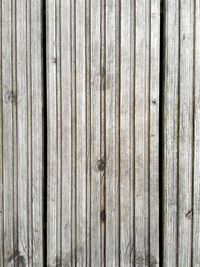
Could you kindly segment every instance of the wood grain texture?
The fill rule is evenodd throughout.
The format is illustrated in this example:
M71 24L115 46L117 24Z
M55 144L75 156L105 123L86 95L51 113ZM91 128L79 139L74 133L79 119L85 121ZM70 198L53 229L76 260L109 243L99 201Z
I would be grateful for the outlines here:
M43 187L43 117L42 113L43 93L42 60L42 4L40 0L27 2L25 1L11 0L13 1L2 1L1 6L1 100L1 189L1 241L0 258L1 266L14 266L18 265L29 266L42 266L43 262L43 205L42 201Z
M199 63L200 27L200 4L196 1L188 0L182 1L164 0L164 8L160 10L160 1L123 0L46 0L46 11L44 1L2 0L0 4L0 62L1 66L0 77L0 236L0 266L114 266L181 266L200 266L199 208L200 198L199 174L200 170L200 122ZM47 223L46 234L43 230L44 218ZM41 39L46 30L46 43ZM42 21L46 12L46 28ZM47 178L47 184L42 183L45 174ZM47 202L47 214L42 207ZM45 50L46 64L42 63ZM160 69L164 69L161 82ZM44 130L48 140L43 139ZM164 56L160 58L160 47ZM47 129L43 128L47 118ZM163 18L160 24L160 11ZM162 165L159 171L159 161Z
M121 27L120 58L120 253L120 260L121 266L131 266L131 261L133 261L132 249L134 241L133 238L133 200L134 195L133 192L134 173L133 148L133 137L134 133L133 128L133 114L134 100L132 87L133 71L131 68L134 68L133 64L134 57L133 52L131 49L132 42L134 41L132 34L133 28L134 26L131 19L131 9L134 9L130 1L123 1L121 4Z
M48 242L48 265L75 266L153 266L159 265L159 200L158 165L159 111L159 35L160 19L159 0L153 3L137 1L102 1L84 0L70 1L47 1L47 68L48 108L48 226L47 230Z
M135 34L136 38L135 45L135 257L136 265L143 266L148 265L156 266L159 262L159 223L158 219L159 213L158 172L158 162L159 158L158 153L159 123L159 115L158 111L159 107L159 54L157 53L159 50L159 1L152 2L140 1L136 1L135 10L135 15L136 19L135 23Z
M200 170L200 153L199 155L200 147L200 86L199 88L200 82L200 52L198 48L200 44L200 3L196 2L194 13L194 57L194 73L195 77L194 82L194 103L193 101L194 107L194 143L193 141L194 149L194 159L193 188L193 212L192 210L193 218L193 227L192 231L193 235L193 242L192 247L193 251L192 258L192 263L194 267L200 265L200 235L199 231L200 217L200 208L199 210L200 196L199 176Z
M120 76L119 45L119 37L120 31L119 27L120 11L119 2L114 0L112 1L106 1L106 64L106 81L105 79L106 86L105 90L106 90L105 96L106 100L106 189L105 193L106 217L106 256L105 261L108 266L119 266L119 251L120 253L119 244L119 189L119 87Z
M178 4L171 1L166 1L165 40L165 71L164 94L164 121L163 125L164 133L164 156L163 160L164 164L163 168L164 172L164 200L163 204L164 210L164 239L163 243L164 247L164 266L198 266L199 258L197 251L198 247L197 243L198 235L196 228L199 215L199 211L197 206L198 198L198 186L197 182L198 170L198 157L197 153L198 145L198 139L197 135L198 129L198 100L198 79L199 74L197 70L198 62L197 50L198 38L198 5L191 1L182 1Z
M177 254L177 225L178 221L177 201L178 171L178 130L178 96L179 68L179 5L173 1L168 1L165 6L166 10L165 43L165 58L166 62L164 88L164 120L165 124L164 129L164 145L163 174L164 198L163 202L164 214L164 226L163 239L166 241L162 243L164 248L163 255L163 262L164 266L177 266L176 256Z
M149 158L150 156L149 165L150 163L149 170L150 181L149 188L149 213L150 229L149 237L150 250L149 254L150 256L149 260L150 264L154 264L160 265L160 248L157 241L161 239L159 229L162 227L159 220L160 218L160 204L161 206L159 195L160 181L158 178L158 174L160 178L160 170L159 165L161 154L160 156L159 149L160 134L161 125L159 125L160 113L160 99L162 96L162 92L158 85L160 81L160 61L162 65L163 58L160 58L160 38L163 38L160 35L160 5L159 1L151 1L150 10L150 22L151 26L150 28L151 32L150 45L150 86L150 92L149 125Z
M57 244L58 246L60 236L58 236L57 231L57 223L58 213L60 213L60 208L58 205L59 197L57 193L58 189L58 183L61 183L58 180L58 162L60 159L60 155L58 155L58 119L57 90L57 70L56 65L58 60L56 56L57 54L56 43L56 8L55 1L49 1L47 6L46 13L49 19L47 23L47 29L48 33L47 38L47 71L48 75L47 82L47 88L52 88L49 90L47 90L48 112L48 139L48 158L51 158L51 162L48 166L48 193L47 198L49 205L47 211L47 217L51 219L51 223L47 227L47 236L51 236L53 238L47 240L47 262L49 266L56 266L59 260L59 255L57 249Z
M179 141L178 139L179 153L178 157L179 161L179 169L178 176L179 174L178 195L178 266L191 266L192 240L192 220L187 216L192 210L192 193L193 171L193 102L194 100L193 95L194 88L193 79L194 71L193 73L194 62L193 64L194 56L194 1L181 1L180 6L180 30L179 34L180 46L180 57L179 80L180 78L179 87Z

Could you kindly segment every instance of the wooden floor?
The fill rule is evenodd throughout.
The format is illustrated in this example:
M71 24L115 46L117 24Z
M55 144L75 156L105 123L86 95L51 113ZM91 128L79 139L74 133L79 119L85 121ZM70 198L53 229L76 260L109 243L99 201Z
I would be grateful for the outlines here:
M97 0L1 0L0 7L0 180L0 267L44 267L124 267L200 267L200 44L200 1L189 0Z

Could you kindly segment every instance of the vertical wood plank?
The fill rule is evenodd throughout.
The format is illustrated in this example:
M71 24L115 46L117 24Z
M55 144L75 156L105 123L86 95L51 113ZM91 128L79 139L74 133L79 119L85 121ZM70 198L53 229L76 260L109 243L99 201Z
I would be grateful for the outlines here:
M28 266L39 265L43 265L43 206L42 201L43 179L43 147L42 96L43 85L42 74L42 53L41 48L42 26L42 8L40 0L35 1L37 6L35 10L31 2L27 4L25 1L12 0L7 2L2 2L1 9L1 17L2 21L1 28L1 52L3 55L1 63L2 68L1 77L1 102L2 136L1 140L2 146L1 157L2 175L1 196L3 200L3 205L1 213L4 219L4 223L0 226L3 233L4 242L1 243L1 266L7 266L24 265Z
M181 3L180 4L180 72L179 105L179 170L178 199L178 225L179 229L178 236L178 266L191 266L191 256L192 248L191 250L192 240L192 220L188 218L188 214L192 211L192 194L193 158L192 145L193 147L193 65L193 55L194 51L193 48L194 34L193 30L194 26L194 2L189 0Z
M181 1L179 5L167 1L166 20L166 65L165 76L164 119L165 123L164 128L165 135L164 160L164 189L165 194L164 205L165 209L164 226L164 264L174 266L191 266L192 260L192 222L191 215L192 211L193 173L193 119L194 103L193 84L194 74L193 70L194 64L193 58L194 52L194 1Z
M17 129L17 105L13 105L13 130L14 128L13 135L13 154L14 152L13 161L13 168L14 186L13 191L14 189L14 211L18 211L18 196L17 192L18 188L18 154ZM16 22L16 1L14 0L12 2L12 21L14 22L12 26L12 57L13 63L12 61L13 66L16 66L17 62L17 49L15 49L17 37ZM13 220L17 223L14 223L14 231L16 238L14 238L14 245L15 251L17 251L18 245L18 212L14 212L14 216ZM17 74L16 67L13 67L12 70L13 85L12 92L13 96L17 96ZM14 261L17 262L17 260Z
M47 8L46 12L47 12L47 50L47 89L47 101L48 123L47 127L48 131L48 173L48 198L47 217L51 218L51 222L47 224L47 263L51 266L56 266L57 262L57 204L57 166L58 162L57 153L57 148L58 144L57 137L57 99L56 76L56 26L55 22L56 16L55 1L48 1ZM49 158L51 160L49 163Z
M160 0L155 1L151 1L150 7L150 63L149 67L150 75L150 93L149 100L150 104L149 125L150 123L149 130L149 191L149 265L158 265L159 267L160 262L159 247L159 232L159 228L162 227L159 223L159 205L162 205L159 202L159 155L159 130L162 125L159 125L160 111L159 105L160 101L160 60L164 60L160 57Z
M163 201L164 215L163 224L164 222L163 240L165 240L163 243L163 266L177 266L177 225L178 221L177 198L178 174L178 123L178 102L179 93L178 95L179 77L179 4L176 2L168 0L166 3L165 41L165 63L164 98L163 104L164 114L164 141L163 175L164 197Z
M71 104L72 98L71 88L72 84L71 79L72 72L71 61L71 38L70 40L71 32L71 9L70 0L66 1L62 0L60 5L61 11L60 9L61 31L60 35L61 41L61 49L60 53L61 57L61 70L61 109L62 119L61 123L62 127L61 131L62 131L61 135L62 137L61 141L62 161L61 165L62 167L61 183L62 187L62 193L61 205L62 209L61 214L62 214L61 223L61 233L62 245L61 250L62 258L62 262L61 266L71 266L71 261L72 253L71 255L72 235L72 193L72 167L71 163L72 159L72 131L71 127L72 123L72 108Z
M32 100L28 102L32 104L29 119L31 124L29 137L29 143L31 143L31 156L29 160L31 163L31 169L29 185L30 191L27 193L32 196L29 201L29 210L32 210L31 218L32 222L31 228L32 234L30 239L29 237L29 246L30 247L28 256L31 257L30 266L42 266L43 264L43 227L43 187L46 186L43 181L44 177L44 159L43 128L43 113L44 107L43 103L44 93L44 74L45 70L43 70L43 52L42 41L44 30L42 21L43 11L43 2L40 0L35 1L31 1L29 10L27 11L30 17L30 26L28 34L30 36L31 50L29 53L30 61L30 73L31 81L29 81L30 85L29 99Z
M3 258L4 264L10 266L14 266L13 259L11 259L14 251L13 242L14 235L13 226L13 199L14 195L13 188L14 188L13 183L13 148L12 150L13 139L12 137L13 133L12 98L12 56L11 52L12 48L11 29L12 26L11 21L12 13L11 1L2 1L2 41L2 54L4 55L2 58L2 107L3 129L3 149L2 153L3 171L3 213L4 221L3 225L4 239L3 246L4 254Z
M120 52L120 124L120 266L132 266L132 258L134 241L133 224L134 217L133 216L133 183L134 179L133 174L133 157L134 153L133 146L133 109L134 107L133 102L134 96L133 92L134 88L131 88L131 66L131 60L132 62L131 53L131 42L134 42L135 40L131 40L131 9L131 1L121 1L120 28L121 33Z
M63 267L65 263L74 266L96 265L101 266L125 266L154 264L159 263L158 220L158 117L159 95L158 91L159 75L159 58L156 53L159 49L159 6L158 2L152 5L138 1L135 6L134 1L81 1L83 0L49 2L47 15L48 53L48 88L49 92L48 103L49 142L48 167L49 172L48 195L48 217L53 216L48 222L48 264L54 267L60 254ZM152 36L156 37L151 43L150 24L152 24ZM52 66L51 58L55 58L56 66ZM134 187L135 173L137 178L136 187ZM152 54L152 64L150 67L150 54ZM61 166L61 176L57 173ZM150 143L150 134L154 135ZM134 216L135 211L137 215L136 222ZM137 67L135 73L135 58ZM134 190L137 202L134 199ZM156 103L150 101L151 97ZM61 215L63 219L56 218ZM135 246L135 236L137 241ZM59 152L61 148L61 157Z
M101 112L101 91L100 84L101 74L100 49L101 41L100 37L101 7L101 1L93 0L91 2L91 57L91 124L91 139L87 141L91 144L91 215L90 213L91 219L91 266L103 266L103 262L101 262L101 224L105 224L102 217L104 212L103 208L101 211L101 198L105 196L103 196L101 190L101 184L103 180L104 171L104 158L101 158Z
M2 70L0 72L0 101L1 105L0 110L0 158L1 156L0 163L0 245L0 265L3 266L4 255L3 254L3 242L4 238L3 223L3 162L2 158L3 152L3 112L2 114L3 109L2 105L3 101L2 79ZM0 41L0 65L2 69L2 42L2 41ZM2 24L2 1L0 4L0 20ZM2 27L0 27L0 40L2 40Z
M200 149L200 86L199 88L200 82L200 52L198 48L200 44L200 3L197 1L195 4L195 13L194 11L195 26L194 47L195 51L194 56L195 56L194 61L194 72L195 77L194 82L194 103L193 101L194 109L194 149L194 160L193 195L193 212L192 210L193 218L193 242L192 247L193 255L192 263L194 267L200 265L200 235L199 231L200 217L199 207L200 199L200 187L199 183L200 163L200 157L199 153Z
M149 67L150 57L149 53L150 31L150 4L146 1L136 1L136 29L135 31L136 35L135 54L136 59L135 80L135 262L140 262L140 266L145 266L149 259L149 183L150 185L149 176L149 101L150 90L149 85Z
M56 200L57 204L56 205L56 236L57 234L56 247L57 252L56 255L56 264L58 265L62 263L61 254L62 254L61 249L62 238L61 233L61 218L62 210L61 212L62 188L61 190L62 176L61 178L62 172L61 168L62 164L62 156L61 152L62 140L62 131L61 127L62 123L62 107L61 102L62 104L61 95L62 91L61 90L61 44L60 40L61 38L61 14L60 16L61 8L61 1L57 0L55 3L55 36L56 50L55 52L56 56L54 60L54 62L56 66L56 89L57 105L56 109L57 115L56 120L57 118L57 167L57 179Z
M117 24L119 19L119 8L118 3L114 0L106 1L106 266L119 266L119 193L119 60L119 38L118 34L119 28Z
M103 159L103 168L101 168L102 172L101 179L101 189L100 187L101 195L101 199L100 203L101 207L101 212L100 216L101 222L101 258L101 265L104 266L106 265L106 209L106 195L105 197L106 189L106 98L105 100L106 92L106 4L105 0L103 0L102 2L101 0L100 13L100 33L101 37L100 42L100 91L101 89L100 96L100 103L101 111L100 109L101 115L100 113L101 126L100 124L101 129L100 136L101 140L100 141L101 145L100 149L101 159Z
M87 146L86 137L86 114L87 110L86 105L86 64L85 66L86 58L85 52L86 46L86 41L85 36L86 36L85 13L85 1L77 0L76 3L76 247L76 254L77 266L86 266L86 202L86 183L87 185L86 168L87 161L86 154Z
M193 1L181 1L179 5L167 0L166 19L166 60L165 75L164 116L164 140L164 191L165 195L164 200L164 241L164 264L172 266L191 266L192 262L192 233L194 233L192 229L193 189L193 178L194 172L193 168L194 132L194 82L194 17L195 7Z
M26 18L26 5L25 1L16 1L16 27L17 35L16 33L17 43L16 49L17 61L17 96L18 100L17 113L17 132L18 150L17 154L18 174L18 186L17 190L18 194L18 241L19 239L18 249L23 258L24 264L28 265L28 204L27 200L28 198L28 160L27 155L28 151L27 149L28 139L27 114L28 110L27 103L28 96L27 83L27 74L26 70L27 66L27 46L25 41L27 37Z

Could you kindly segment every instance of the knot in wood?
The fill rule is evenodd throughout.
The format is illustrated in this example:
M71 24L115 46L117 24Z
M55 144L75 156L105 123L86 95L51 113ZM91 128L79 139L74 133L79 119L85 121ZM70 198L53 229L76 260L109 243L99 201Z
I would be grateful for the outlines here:
M105 169L106 164L104 160L102 159L101 159L97 161L97 169L100 171L104 171Z
M8 101L9 102L13 103L16 99L16 97L12 92L8 92L10 93L7 93L7 97L6 97Z

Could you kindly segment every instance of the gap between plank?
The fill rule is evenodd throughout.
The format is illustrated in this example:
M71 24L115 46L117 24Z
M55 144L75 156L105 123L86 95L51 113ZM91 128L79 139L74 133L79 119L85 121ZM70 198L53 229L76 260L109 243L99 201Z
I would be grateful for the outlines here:
M43 266L47 266L47 175L48 169L47 162L48 152L47 141L48 136L47 127L47 66L46 59L47 61L46 54L46 36L47 32L46 23L46 1L47 0L43 1L42 10L42 32L43 36L42 41L42 49L43 69Z
M163 179L163 174L164 146L164 113L164 105L163 107L164 99L164 94L163 90L165 81L165 0L161 0L160 5L160 86L159 90L160 94L159 117L159 240L160 262L159 266L162 267L163 265L163 242L164 220L164 215L163 211L164 211L163 207L164 203L163 194L164 196Z

